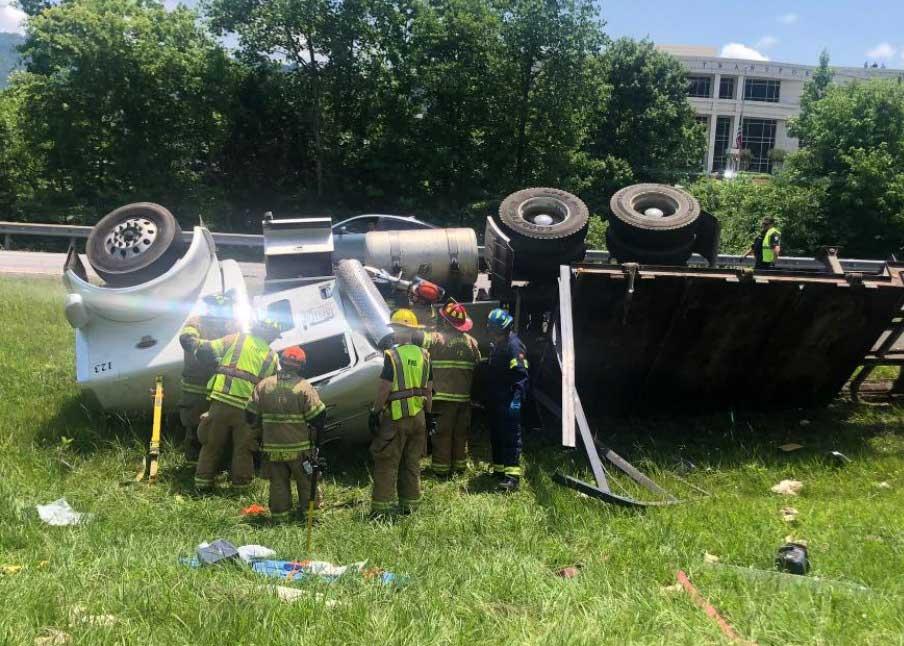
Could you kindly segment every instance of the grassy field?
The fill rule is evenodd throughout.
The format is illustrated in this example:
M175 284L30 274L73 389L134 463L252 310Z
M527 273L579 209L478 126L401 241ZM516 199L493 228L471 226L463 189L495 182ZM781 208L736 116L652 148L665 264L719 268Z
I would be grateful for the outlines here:
M904 411L897 407L857 406L841 401L824 410L729 417L619 421L607 424L607 437L618 451L681 495L689 490L671 477L681 457L697 466L683 477L713 494L710 499L641 512L605 506L552 483L550 473L557 467L576 474L585 472L579 457L533 435L527 439L525 488L509 498L486 492L477 471L451 482L428 481L423 508L409 518L379 525L366 521L369 475L366 449L345 450L333 459L325 490L329 507L316 531L314 555L306 555L301 527L262 527L243 521L238 510L254 501L266 503L265 482L243 497L194 498L190 494L191 469L165 445L160 482L154 488L118 485L137 470L148 420L105 417L82 403L73 380L72 334L61 313L61 289L51 281L0 280L0 406L0 564L25 566L15 574L0 575L0 644L29 644L52 628L72 636L72 644L601 644L693 644L725 642L717 627L683 594L666 591L681 568L744 637L762 644L904 644ZM193 570L177 562L200 542L217 538L270 546L286 558L314 557L339 563L363 560L411 578L398 590L355 578L330 585L303 581L296 585L311 594L290 605L259 589L267 581L246 570L225 567ZM788 535L809 541L813 570L808 581L704 564L704 553L716 554L723 564L771 570L775 551ZM78 527L49 527L39 520L33 506L64 496L78 510L95 513L94 521ZM786 477L803 481L800 497L787 499L770 492L770 487ZM846 453L853 463L838 469L821 456L832 448ZM567 580L553 575L559 567L581 565L580 576ZM790 505L800 511L796 524L785 523L779 510ZM85 615L112 615L112 625L84 620ZM805 448L786 454L776 448L789 441Z

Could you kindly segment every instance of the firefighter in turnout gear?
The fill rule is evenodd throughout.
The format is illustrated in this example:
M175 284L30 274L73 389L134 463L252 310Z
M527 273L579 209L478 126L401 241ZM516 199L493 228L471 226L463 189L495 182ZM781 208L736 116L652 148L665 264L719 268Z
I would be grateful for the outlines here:
M197 430L201 417L209 408L207 385L214 372L212 366L203 364L195 354L202 342L220 338L233 332L232 300L229 296L217 294L205 298L206 310L203 315L190 317L180 331L179 340L184 352L184 359L181 384L181 394L178 406L181 424L185 431L184 450L187 461L197 460L200 444L197 439Z
M412 343L414 333L420 328L414 313L407 309L400 309L393 313L390 324L393 328L395 344L384 353L384 366L380 376L377 395L370 413L369 424L372 436L371 451L374 461L374 478L372 498L372 515L381 516L393 511L397 494L401 513L409 513L417 507L421 499L419 462L424 450L428 429L435 430L435 422L431 416L433 387L430 355L426 350Z
M302 375L306 360L305 352L295 345L280 352L280 367L276 375L265 378L255 388L246 413L249 424L260 432L262 452L266 460L264 468L270 483L269 494L269 507L272 520L279 522L290 519L292 505L291 486L294 480L297 490L299 515L304 515L312 493L312 476L318 457L313 452L325 424L326 408L315 389ZM314 495L315 507L320 508L320 495L318 490Z
M488 410L490 419L493 472L500 480L499 486L504 491L512 492L518 489L522 471L520 461L522 445L521 408L526 398L529 384L528 364L525 345L512 330L513 320L509 313L501 309L495 309L489 314L487 328L492 340L491 350L487 370Z
M215 365L214 375L208 384L210 409L202 418L198 431L198 437L202 445L195 476L195 487L202 491L213 486L223 452L231 438L232 444L231 484L235 489L250 486L254 476L253 457L257 447L254 433L247 423L245 411L255 386L262 380L276 372L278 361L276 354L268 345L280 336L280 325L268 318L254 323L250 334L242 333L234 334L209 342L202 342L196 354L202 362Z
M432 412L436 420L437 429L432 439L432 470L436 475L444 476L454 472L463 472L467 467L467 444L471 421L471 389L475 370L481 359L477 341L467 333L474 325L464 306L450 301L439 312L439 332L425 334L425 346L429 349L435 389Z

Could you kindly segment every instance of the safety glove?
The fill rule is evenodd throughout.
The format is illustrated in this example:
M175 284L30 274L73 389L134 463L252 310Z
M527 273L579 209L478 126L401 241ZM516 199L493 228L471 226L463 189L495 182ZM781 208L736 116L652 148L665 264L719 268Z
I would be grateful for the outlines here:
M437 429L437 423L436 416L431 413L425 413L426 429L429 437L431 437L436 433Z
M371 435L374 436L378 434L380 426L380 413L374 410L370 410L368 420L368 427Z
M516 390L510 404L509 410L513 413L519 413L521 409L522 405L522 396L520 390Z

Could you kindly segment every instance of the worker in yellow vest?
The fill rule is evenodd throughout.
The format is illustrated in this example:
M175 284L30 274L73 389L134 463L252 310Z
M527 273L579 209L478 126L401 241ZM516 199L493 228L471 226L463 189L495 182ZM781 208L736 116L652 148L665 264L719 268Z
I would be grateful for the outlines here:
M437 429L431 440L432 448L431 470L438 476L444 476L465 471L467 467L467 445L471 422L471 391L475 369L482 359L477 341L467 333L474 325L464 306L450 301L440 310L438 320L439 332L428 333L428 342L424 345L429 349L433 371L435 388L432 411L436 420Z
M206 309L202 315L189 317L180 331L179 340L184 352L180 399L178 405L181 424L185 431L183 447L186 459L190 461L197 461L200 445L197 439L197 430L201 417L209 408L207 385L213 374L214 366L204 364L194 355L203 341L210 341L226 336L234 331L234 323L232 311L232 300L228 295L216 294L204 298Z
M271 519L276 522L289 520L292 500L291 487L293 480L297 488L299 517L305 515L312 493L312 477L314 469L319 468L316 448L325 424L326 408L315 389L302 375L306 361L305 351L297 346L292 346L280 352L280 367L276 375L265 378L255 387L246 415L252 427L261 431L261 450L266 460L264 470L270 483L269 492L269 504ZM316 509L320 504L320 496L318 491L313 493Z
M775 264L781 252L781 233L779 229L775 227L775 220L771 217L765 217L762 222L760 235L756 237L752 246L744 255L744 258L752 254L755 259L755 270L771 269L775 269Z
M202 418L198 431L198 436L202 446L195 474L195 488L204 491L213 486L223 452L231 438L232 446L231 484L234 489L249 487L254 477L253 456L257 448L255 436L246 419L246 409L255 387L261 380L274 374L278 365L277 355L268 345L280 337L280 325L273 320L264 319L253 322L251 334L239 333L201 344L196 354L201 361L216 366L214 375L208 384L210 409Z
M421 499L419 462L425 446L428 429L435 430L435 422L432 417L432 371L429 352L413 342L413 336L420 327L414 313L407 309L400 309L393 313L390 323L393 329L395 345L384 352L384 365L380 377L377 394L370 413L369 424L372 436L371 451L374 461L374 477L372 499L372 514L379 518L393 511L397 495L399 510L403 513L409 513L416 509Z

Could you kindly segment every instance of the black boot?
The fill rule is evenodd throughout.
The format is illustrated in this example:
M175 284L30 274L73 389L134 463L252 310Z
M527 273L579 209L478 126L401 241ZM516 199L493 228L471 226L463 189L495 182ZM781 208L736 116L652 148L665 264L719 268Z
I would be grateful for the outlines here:
M519 478L511 476L504 476L498 485L500 490L505 493L512 493L518 490L520 485Z

